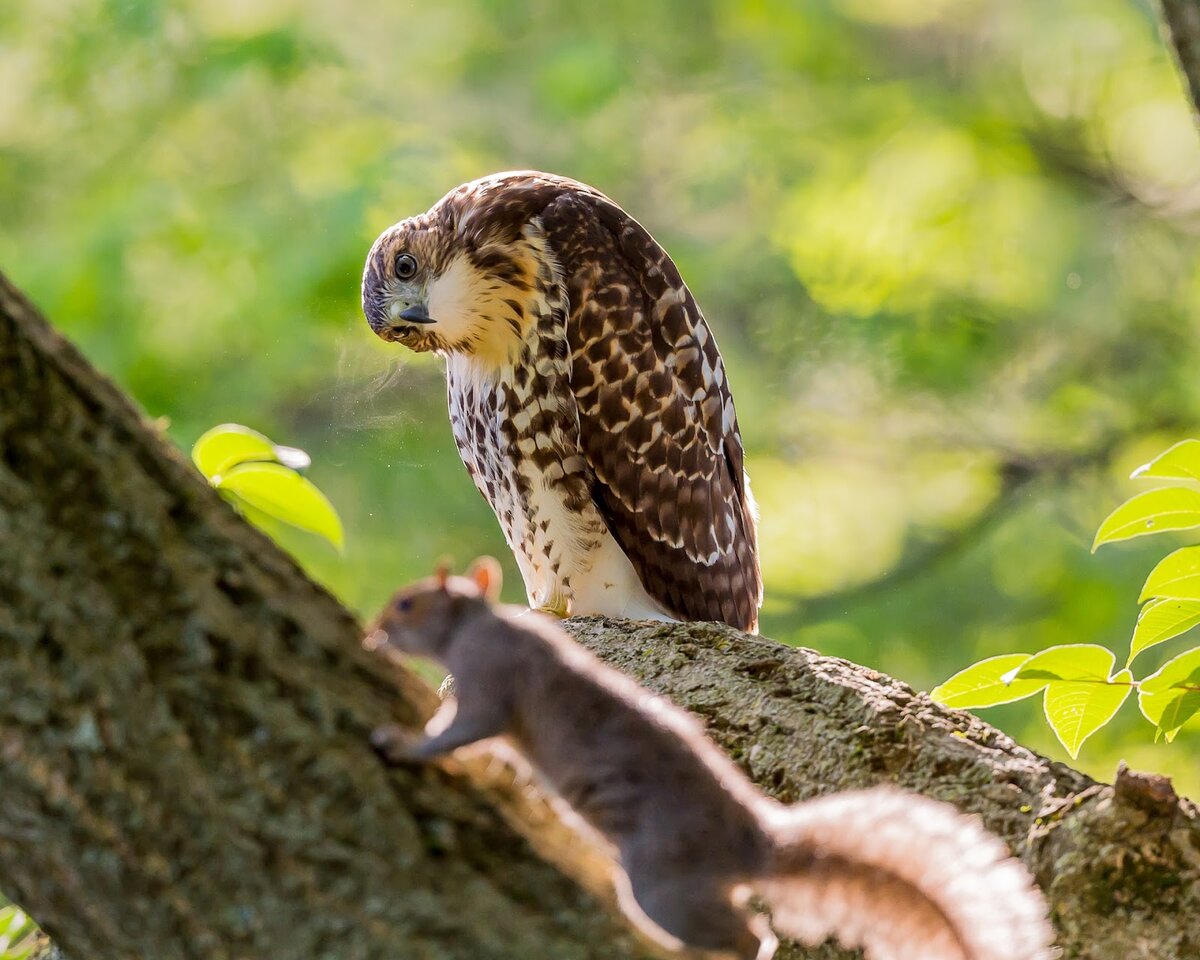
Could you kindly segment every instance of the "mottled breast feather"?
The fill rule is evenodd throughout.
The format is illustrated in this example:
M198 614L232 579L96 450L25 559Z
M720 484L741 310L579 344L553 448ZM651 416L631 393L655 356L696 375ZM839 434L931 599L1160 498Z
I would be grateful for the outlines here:
M524 171L487 178L451 191L434 210L453 220L458 243L476 257L516 239L527 222L540 221L567 289L569 308L566 330L571 390L578 410L580 447L594 477L592 496L608 527L633 564L649 594L675 616L687 620L720 620L743 629L755 629L762 591L756 544L756 516L743 473L743 446L721 356L700 309L667 253L640 224L604 195L574 180Z

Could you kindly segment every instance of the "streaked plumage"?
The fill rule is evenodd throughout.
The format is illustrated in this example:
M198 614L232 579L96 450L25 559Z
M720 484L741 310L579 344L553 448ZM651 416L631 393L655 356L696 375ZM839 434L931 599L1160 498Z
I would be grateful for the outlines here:
M422 215L395 224L377 239L367 259L363 282L363 311L376 334L419 351L432 350L446 356L451 425L463 462L494 510L522 571L531 605L564 613L720 621L755 630L761 594L754 505L743 469L743 451L733 401L719 352L699 308L668 255L639 224L600 192L572 180L531 171L499 174L460 186Z

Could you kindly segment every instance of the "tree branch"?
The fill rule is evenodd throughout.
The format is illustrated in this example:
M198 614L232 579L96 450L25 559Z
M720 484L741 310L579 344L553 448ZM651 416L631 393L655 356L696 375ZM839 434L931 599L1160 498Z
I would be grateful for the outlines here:
M794 622L801 619L811 622L839 614L850 606L902 587L932 572L978 542L1013 512L1022 502L1028 487L1044 474L1033 467L1016 463L1002 466L1000 489L987 503L961 525L907 550L895 565L874 577L814 595L771 596L773 603L785 602L788 608L776 614L786 622Z
M595 617L566 622L578 640L603 659L704 718L711 736L746 768L757 784L787 802L835 791L892 782L975 813L1023 859L1048 896L1064 957L1094 960L1157 960L1194 956L1200 941L1200 816L1194 803L1177 798L1164 778L1122 772L1114 787L1100 785L1078 772L1030 752L968 713L943 709L896 680L848 662L746 636L718 624L628 625ZM832 951L813 956L844 956Z
M1033 457L1011 457L998 466L999 488L987 503L960 525L907 549L895 565L870 579L849 584L820 594L772 596L773 603L788 605L775 616L786 622L802 619L810 622L841 614L844 610L920 580L980 543L1017 510L1028 504L1037 487L1052 482L1060 483L1082 472L1108 466L1116 454L1134 438L1160 432L1171 432L1185 428L1184 422L1164 417L1155 417L1138 423L1118 433L1113 433L1093 448L1075 453L1049 454Z
M1193 117L1200 125L1200 0L1160 0L1161 19L1168 45L1174 52L1176 61L1183 76L1193 109Z
M398 943L409 957L646 957L619 921L535 853L495 812L467 776L433 768L387 772L366 745L369 731L382 721L419 722L436 703L425 684L361 650L359 625L267 539L237 517L183 458L0 277L0 883L73 958L395 957ZM520 793L509 789L507 803L519 806Z
M482 762L387 772L365 746L368 730L387 719L418 723L433 706L433 694L412 676L362 652L355 621L266 539L240 520L110 384L98 375L0 278L0 885L37 918L69 957L229 957L632 958L650 955L602 905L537 855L550 856L595 888L603 884L603 862L570 837L504 768ZM597 653L703 716L716 739L769 791L786 800L889 780L976 811L1026 859L1048 893L1068 958L1186 957L1200 941L1200 836L1195 809L1151 779L1123 778L1113 790L1036 756L969 715L943 710L873 671L708 625L648 625L586 620L567 623ZM806 956L846 957L829 947ZM523 841L496 811L531 837Z

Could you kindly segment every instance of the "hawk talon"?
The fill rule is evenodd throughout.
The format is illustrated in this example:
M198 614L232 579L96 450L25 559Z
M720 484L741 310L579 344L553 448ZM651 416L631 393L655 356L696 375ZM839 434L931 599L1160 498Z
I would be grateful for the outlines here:
M552 599L543 604L533 608L536 611L556 619L564 619L570 615L566 599L560 596Z

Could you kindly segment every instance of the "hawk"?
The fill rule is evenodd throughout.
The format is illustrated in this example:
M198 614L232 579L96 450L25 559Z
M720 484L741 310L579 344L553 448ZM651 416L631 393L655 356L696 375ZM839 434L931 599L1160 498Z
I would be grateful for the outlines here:
M598 190L564 177L524 170L497 174L456 187L426 212L390 227L377 238L367 258L362 285L363 311L374 333L386 340L445 357L451 429L465 467L496 515L522 574L530 605L562 616L588 614L674 620L717 620L753 632L762 593L756 541L756 510L743 467L743 445L722 358L698 305L668 254L638 222Z

